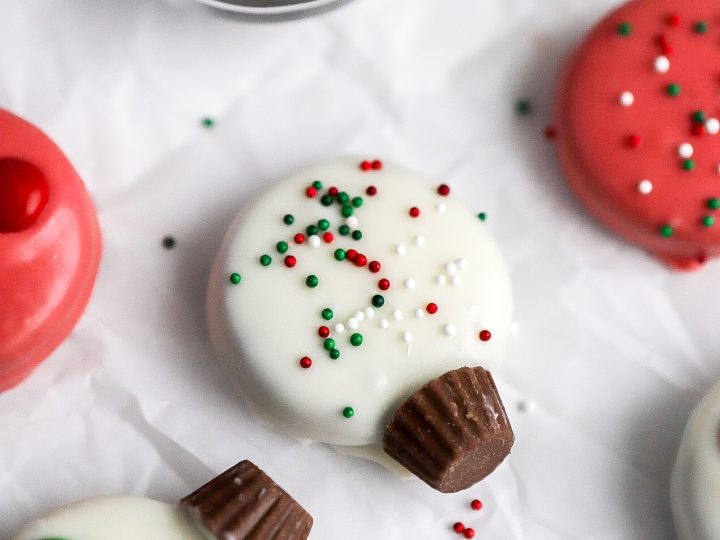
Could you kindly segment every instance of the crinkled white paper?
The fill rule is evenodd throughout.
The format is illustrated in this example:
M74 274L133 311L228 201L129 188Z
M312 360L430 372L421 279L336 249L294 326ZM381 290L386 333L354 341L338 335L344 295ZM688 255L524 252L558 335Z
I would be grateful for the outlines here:
M250 24L212 15L188 0L0 0L0 104L40 125L67 151L96 201L106 244L102 268L91 304L71 338L23 385L0 396L0 538L6 538L25 522L61 504L100 494L133 493L173 502L243 457L256 461L315 516L314 539L458 538L448 527L457 519L475 528L482 540L545 539L672 539L667 483L684 424L693 406L720 375L718 262L693 274L674 274L600 228L581 210L562 181L550 145L541 136L549 117L553 79L561 58L614 2L605 0L392 0L357 0L327 15L281 24ZM253 421L224 377L209 346L204 316L205 287L211 262L229 221L249 195L296 168L346 152L388 158L446 181L487 217L512 267L518 329L497 379L517 436L512 455L491 478L465 493L442 496L416 480L403 480L373 463L318 445L304 446ZM520 118L514 112L515 98L526 96L533 101L534 114ZM161 239L169 233L178 239L174 251L162 250ZM470 511L468 501L477 497L485 502L482 512ZM214 130L200 127L205 115L218 120Z

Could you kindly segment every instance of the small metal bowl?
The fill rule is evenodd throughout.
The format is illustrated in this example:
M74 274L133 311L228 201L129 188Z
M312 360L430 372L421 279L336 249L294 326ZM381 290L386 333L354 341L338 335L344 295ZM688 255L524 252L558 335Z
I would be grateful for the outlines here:
M350 0L194 0L200 3L238 16L242 18L267 18L283 20L302 17L326 11L340 6Z

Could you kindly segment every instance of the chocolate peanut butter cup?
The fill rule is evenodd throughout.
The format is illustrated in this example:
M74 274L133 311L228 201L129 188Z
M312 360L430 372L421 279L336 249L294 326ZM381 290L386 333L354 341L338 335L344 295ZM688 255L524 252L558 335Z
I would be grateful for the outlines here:
M473 368L465 367L446 373L428 383L408 399L396 412L386 427L383 443L385 452L433 488L444 493L456 492L469 488L490 474L508 455L514 441L514 435L491 374L481 367Z
M242 461L181 500L181 506L195 522L199 528L218 540L303 540L307 538L312 527L313 519L301 506L261 470L249 461Z

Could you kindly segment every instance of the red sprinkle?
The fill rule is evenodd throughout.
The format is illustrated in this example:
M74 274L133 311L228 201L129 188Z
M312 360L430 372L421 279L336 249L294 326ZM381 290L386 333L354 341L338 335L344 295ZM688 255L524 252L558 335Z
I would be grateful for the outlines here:
M360 267L364 267L367 263L367 257L364 255L359 253L353 258L353 262L356 266Z
M450 187L446 184L442 184L438 186L437 193L442 196L447 196L450 192Z
M360 169L364 171L368 171L372 169L372 163L369 161L365 160L360 163Z
M409 211L409 215L414 218L415 218L419 217L420 213L420 209L416 207L412 207Z
M334 237L332 233L330 232L326 232L323 234L323 238L324 242L328 243L332 243L332 242L334 239Z
M329 195L334 197L335 196L339 193L339 191L337 187L331 187L328 189L328 193Z
M557 136L557 131L555 127L553 126L547 126L544 131L544 135L545 139L550 140L554 140Z
M303 244L305 241L305 237L303 234L299 233L294 236L294 240L296 244Z
M382 169L383 165L381 161L379 160L373 160L371 164L373 170L378 170Z
M673 54L673 49L671 45L667 43L666 43L661 46L661 50L662 52L665 56L669 56Z
M490 331L485 329L485 330L480 331L479 336L480 340L484 342L488 341L490 340L492 336Z
M457 533L463 533L465 529L465 527L463 523L461 522L456 522L453 526L453 530Z
M370 271L373 273L378 273L381 269L381 263L378 261L371 261L368 266Z
M481 501L477 499L475 499L471 501L471 505L472 509L477 511L478 510L482 509L483 505Z
M670 13L667 17L666 21L669 26L673 28L677 28L680 24L681 22L681 18L679 14L675 13Z
M327 338L330 334L330 329L326 326L320 326L318 330L318 335L322 338Z
M350 249L346 251L346 259L352 262L358 253L357 251L353 249Z
M295 266L297 262L297 260L295 256L289 255L284 258L284 263L287 267L291 268Z
M464 537L468 539L474 538L475 534L475 532L473 528L465 528L463 532Z
M629 147L633 148L637 148L641 143L642 142L642 138L637 134L632 134L627 137L626 142Z
M384 291L389 289L390 287L390 282L387 278L383 278L378 281L378 285L379 289Z
M692 131L693 135L700 136L704 135L706 131L705 125L703 124L697 123L692 126Z
M366 194L369 196L374 196L376 195L378 190L377 189L376 187L371 185L366 188Z
M311 367L312 365L312 359L306 356L300 359L299 363L302 368L307 369Z
M432 303L428 303L426 307L426 311L430 314L434 314L437 313L438 309L438 308L437 304L430 302Z
M317 189L313 186L308 186L306 189L306 193L307 197L312 198L316 197L318 192L317 193Z

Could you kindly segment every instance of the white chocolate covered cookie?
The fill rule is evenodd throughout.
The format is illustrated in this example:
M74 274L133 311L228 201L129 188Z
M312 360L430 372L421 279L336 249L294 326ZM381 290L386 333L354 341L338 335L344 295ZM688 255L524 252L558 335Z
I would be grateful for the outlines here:
M461 366L497 368L510 329L512 307L510 280L502 255L482 220L449 187L397 166L371 161L344 158L299 171L278 183L246 206L227 232L211 276L208 297L209 328L214 347L259 419L298 438L351 446L379 444L387 422L399 405L428 381Z

